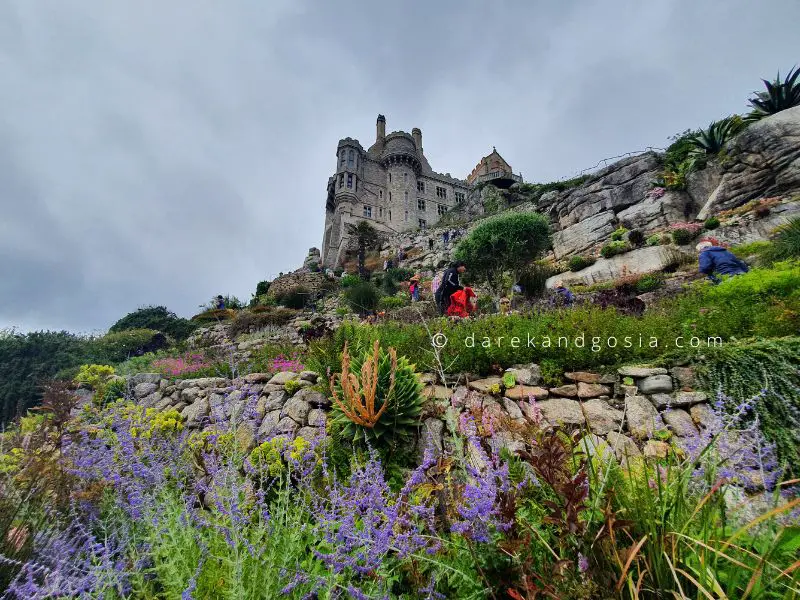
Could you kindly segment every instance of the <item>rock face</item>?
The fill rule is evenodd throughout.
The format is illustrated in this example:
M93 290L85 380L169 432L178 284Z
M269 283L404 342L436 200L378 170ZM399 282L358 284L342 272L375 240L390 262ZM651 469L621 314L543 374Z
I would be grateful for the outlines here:
M600 258L592 265L578 272L561 273L548 278L546 284L548 288L554 287L555 283L560 280L568 286L577 284L586 285L614 280L626 275L636 275L660 271L677 260L684 253L672 246L650 246L632 250L623 254L612 257L608 259Z
M698 219L704 219L719 211L733 208L755 198L794 191L800 188L800 107L794 107L765 118L751 125L726 146L727 156L721 181L700 211Z

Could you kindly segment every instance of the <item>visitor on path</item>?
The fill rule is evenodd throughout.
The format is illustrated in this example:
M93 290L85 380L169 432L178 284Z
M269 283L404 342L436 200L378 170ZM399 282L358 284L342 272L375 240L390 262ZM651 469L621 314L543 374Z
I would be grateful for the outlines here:
M388 260L384 260L383 266L383 270L386 271L387 271L389 267L388 264Z
M721 279L717 275L733 276L749 272L748 265L726 249L719 246L715 246L711 241L702 241L695 247L699 253L699 271L707 276L710 280L716 284L720 283Z
M219 310L225 309L225 303L224 299L222 295L218 295L215 299L215 308Z
M452 316L466 318L470 316L475 311L477 303L477 297L472 288L466 287L455 292L451 295L449 304L446 312L447 316Z
M444 272L441 283L436 292L436 299L441 316L446 313L450 303L450 297L456 292L464 289L459 282L459 275L466 271L466 267L463 261L452 262L451 267Z
M451 231L447 230L443 232L442 237L445 248L448 244L450 236L450 232Z
M560 280L555 283L554 291L555 295L554 300L556 304L571 307L574 303L575 297L564 285L563 281Z
M428 241L428 245L429 251L432 250L433 250L434 242L432 238L431 237Z
M409 285L409 291L412 302L419 302L419 287L420 277L418 274L411 277Z

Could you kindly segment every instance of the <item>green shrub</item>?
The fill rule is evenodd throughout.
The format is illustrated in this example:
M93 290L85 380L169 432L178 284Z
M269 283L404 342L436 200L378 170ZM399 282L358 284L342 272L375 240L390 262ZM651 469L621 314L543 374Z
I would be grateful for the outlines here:
M110 381L105 388L105 391L102 400L103 405L109 404L121 398L124 398L127 392L127 381L123 378L115 378Z
M166 348L168 343L164 334L158 331L146 329L128 329L116 332L111 332L93 341L91 345L93 355L95 360L110 363L119 363L131 357L154 352Z
M356 275L348 274L344 274L341 278L341 286L344 288L348 288L361 283L361 278Z
M661 287L664 282L664 276L660 273L652 273L641 276L635 285L636 291L640 293L646 293L651 292Z
M284 388L288 395L292 396L302 387L299 380L294 379L288 381L284 384Z
M526 298L535 298L544 296L547 290L546 285L546 280L556 273L551 266L545 263L535 263L523 269L518 276L518 283L522 286L523 294Z
M302 286L298 286L288 290L282 294L276 296L279 305L293 309L303 309L310 302L311 296L310 291L306 288Z
M720 222L718 218L712 216L704 221L704 226L706 230L715 230L720 226Z
M613 232L612 231L611 238L612 241L618 241L623 240L623 238L628 231L625 227L620 227Z
M688 244L696 237L696 233L693 233L691 230L682 228L677 228L671 231L672 238L675 244L680 245L684 245Z
M609 242L601 248L601 255L605 258L610 258L628 251L630 247L627 242L621 240Z
M198 325L186 319L180 318L163 306L146 306L138 309L119 320L109 329L111 333L134 329L140 330L145 329L160 331L179 341L188 338Z
M737 402L748 399L763 393L763 397L755 404L755 410L760 419L763 432L768 439L776 443L781 457L789 461L794 474L798 474L797 458L800 454L800 398L797 391L800 387L800 337L732 343L705 351L695 365L697 375L705 389L713 394L721 392ZM735 410L735 406L728 406L731 411Z
M644 234L639 230L631 230L628 234L627 238L629 243L636 247L641 246L644 241Z
M486 295L481 295L477 301L477 307L478 311L482 314L493 314L497 312L497 308L495 305L494 301L490 296Z
M107 387L115 373L114 367L103 365L92 364L90 365L82 365L78 373L74 379L76 383L84 384L90 386L95 393L95 400L98 404L104 399Z
M662 237L661 234L655 234L650 236L649 236L646 241L646 245L649 246L656 246L661 245L662 241L661 242Z
M577 255L572 257L571 257L568 263L568 267L570 271L575 272L579 271L594 264L597 260L592 256L583 256Z
M470 273L486 279L497 296L502 293L502 278L504 273L511 272L514 278L518 280L520 272L550 246L550 223L547 216L534 212L504 214L485 220L472 231L467 237L460 241L454 253L454 258L465 262Z
M347 301L353 311L362 314L376 309L378 303L379 295L377 288L372 284L368 282L361 282L346 289L345 296Z
M268 294L271 283L270 281L262 281L257 284L255 295L257 297L264 296Z
M357 353L352 359L349 371L361 381L362 368L368 367L377 357L377 383L374 401L375 414L388 404L378 421L371 427L363 426L356 423L347 416L338 402L332 404L333 421L340 426L343 434L355 443L362 442L381 445L402 443L412 439L418 427L424 399L421 394L422 385L413 366L405 356L396 357L396 369L393 369L392 354L379 347L377 351ZM337 378L336 390L340 401L347 405L342 391L341 380ZM394 374L394 388L391 387L392 374Z
M378 304L379 309L390 309L402 307L408 305L406 298L395 296L384 296L379 299Z

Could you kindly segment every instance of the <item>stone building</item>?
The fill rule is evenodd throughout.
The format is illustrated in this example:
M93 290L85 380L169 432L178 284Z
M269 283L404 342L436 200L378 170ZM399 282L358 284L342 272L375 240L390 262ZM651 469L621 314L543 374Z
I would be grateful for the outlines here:
M502 179L498 174L508 175L511 181L521 181L521 177L512 173L511 168L496 151L483 159L473 171L472 181L458 179L446 174L437 173L431 167L423 153L421 129L413 128L411 134L401 131L386 134L386 118L379 114L376 124L376 140L366 151L358 141L349 137L339 141L336 156L336 173L328 179L325 226L322 249L323 266L334 267L342 261L348 242L347 225L366 220L379 231L389 234L432 226L451 208L464 202L476 183Z

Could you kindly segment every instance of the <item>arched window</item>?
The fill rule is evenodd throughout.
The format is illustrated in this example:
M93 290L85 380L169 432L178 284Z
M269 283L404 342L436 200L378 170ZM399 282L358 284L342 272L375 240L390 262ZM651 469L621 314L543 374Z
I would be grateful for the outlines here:
M379 190L379 198L382 199L383 197L383 191L381 190Z
M348 167L353 167L354 165L354 152L352 149L348 151Z

